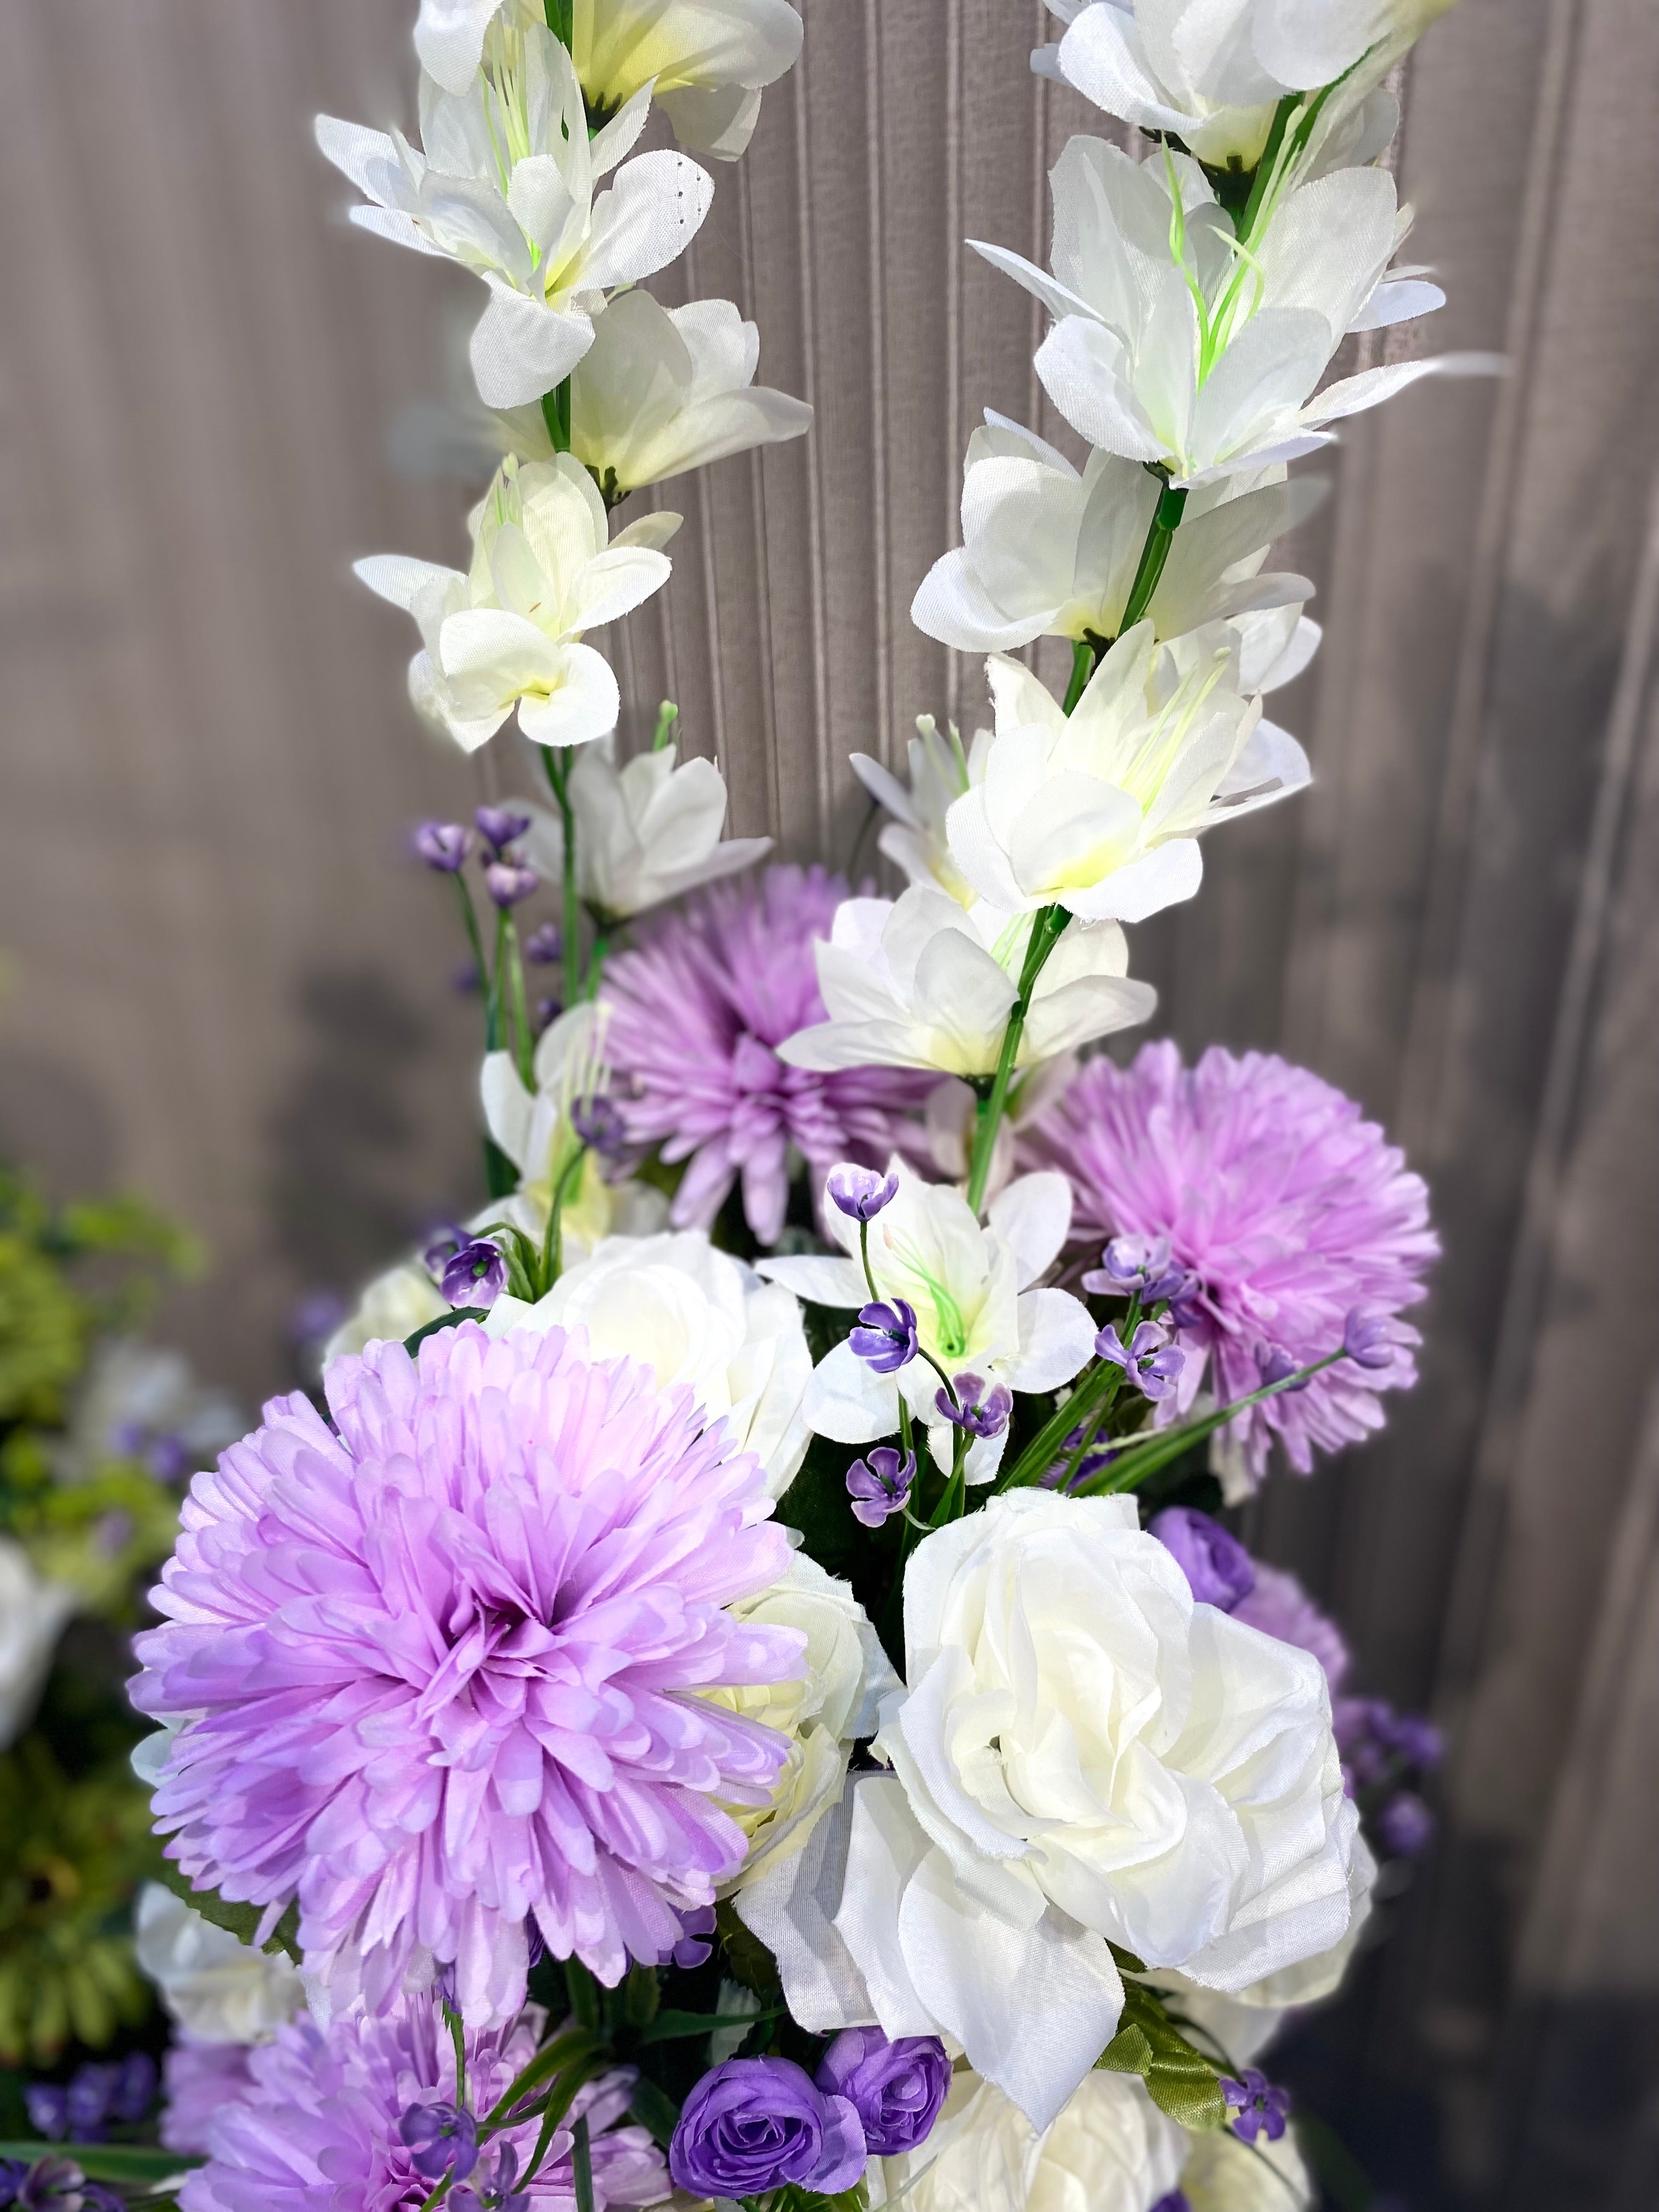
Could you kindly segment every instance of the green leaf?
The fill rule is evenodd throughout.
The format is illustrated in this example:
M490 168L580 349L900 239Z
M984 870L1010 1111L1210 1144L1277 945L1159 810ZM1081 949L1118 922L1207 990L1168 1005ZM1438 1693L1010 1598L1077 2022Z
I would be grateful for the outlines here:
M99 2144L55 2144L38 2141L0 2142L0 2159L32 2162L50 2154L70 2157L88 2179L127 2186L156 2190L205 2162L202 2158L145 2145Z
M760 1997L763 2004L779 2002L783 1992L774 1955L739 1918L729 1899L717 1905L717 1937L732 1978Z
M665 2010L636 2037L640 2045L697 2036L724 2027L751 2027L781 2015L785 2008L781 2006L753 2014L703 2014L685 2011Z
M1178 2124L1195 2132L1221 2128L1225 2124L1226 2110L1216 2068L1172 2024L1156 1990L1131 1980L1125 1984L1125 2005L1119 2030L1097 2063L1104 2069L1141 2076L1155 2105Z
M404 1340L404 1349L413 1354L426 1339L440 1332L468 1321L482 1321L486 1318L486 1310L465 1307L453 1310L422 1327Z
M630 2117L647 2128L659 2144L665 2148L670 2144L680 2116L678 2107L664 2090L643 2074L635 2082L630 2102Z
M155 1869L156 1878L211 1924L231 1933L251 1948L265 1908L246 1902L227 1900L212 1890L196 1888L174 1862L163 1859ZM271 1955L284 1952L297 1963L300 1960L297 1905L289 1904L272 1936L262 1948Z

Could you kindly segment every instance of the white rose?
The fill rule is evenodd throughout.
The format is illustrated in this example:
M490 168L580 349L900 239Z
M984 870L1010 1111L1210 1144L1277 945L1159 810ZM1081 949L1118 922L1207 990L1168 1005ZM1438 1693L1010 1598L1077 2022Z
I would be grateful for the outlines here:
M596 1357L629 1357L650 1367L660 1389L689 1383L708 1417L724 1420L736 1444L755 1453L767 1469L773 1497L781 1497L802 1463L810 1434L801 1407L813 1367L795 1297L781 1285L763 1283L750 1267L713 1246L705 1231L690 1230L642 1237L611 1237L561 1275L550 1291L533 1307L507 1296L497 1300L484 1326L494 1334L526 1327L582 1328Z
M286 1955L256 1951L225 1929L214 1926L165 1887L150 1882L140 1892L135 1918L136 1949L141 1968L159 1990L168 2013L191 2039L204 2042L249 2045L270 2040L278 2026L295 2015L305 2001L299 1970Z
M714 1700L777 1730L788 1741L788 1758L769 1805L760 1809L729 1808L750 1840L750 1855L726 1889L736 1891L803 1848L818 1819L842 1797L853 1743L874 1733L881 1702L900 1686L872 1626L848 1585L833 1577L804 1553L795 1553L785 1577L769 1589L727 1609L738 1620L797 1629L805 1638L805 1678L775 1686L724 1688L708 1693Z
M1088 2075L1050 2127L1039 2132L1000 2091L967 2071L958 2075L936 2127L922 2146L906 2157L872 2162L872 2203L894 2203L901 2193L912 2212L1146 2212L1176 2187L1191 2139L1157 2109L1138 2078L1096 2070Z
M1244 2145L1228 2131L1219 2130L1190 2137L1191 2150L1178 2184L1191 2212L1308 2212L1319 2200L1290 2130L1274 2142L1261 2136L1254 2147Z
M12 1540L0 1537L0 1749L15 1741L32 1717L58 1638L77 1601L74 1590L37 1576L26 1552Z

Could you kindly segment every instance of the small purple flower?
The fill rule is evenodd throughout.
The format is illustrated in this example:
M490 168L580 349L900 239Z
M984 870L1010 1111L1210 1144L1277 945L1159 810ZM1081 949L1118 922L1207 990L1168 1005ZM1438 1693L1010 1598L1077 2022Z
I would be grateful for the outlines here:
M427 821L416 829L410 842L415 854L434 871L453 874L462 868L472 847L471 834L461 824Z
M891 1201L898 1191L898 1178L895 1174L882 1176L873 1170L852 1164L842 1164L832 1171L826 1184L829 1196L843 1213L862 1223L868 1223Z
M770 2057L729 2060L705 2075L687 2097L669 2149L670 2173L678 2186L697 2198L757 2197L789 2185L830 2197L853 2186L864 2174L867 2151L859 2113L848 2098L820 2091L801 2068L787 2059Z
M1107 1296L1137 1295L1145 1309L1191 1294L1198 1287L1196 1276L1173 1261L1169 1237L1119 1236L1109 1240L1102 1252L1102 1267L1084 1274L1081 1286L1091 1294Z
M1006 1425L1012 1410L1012 1396L1006 1386L998 1383L988 1390L984 1378L973 1372L963 1372L953 1377L954 1402L951 1391L942 1388L935 1394L935 1406L945 1419L978 1440L990 1440L1000 1435Z
M562 1000L556 995L538 1000L535 1013L538 1031L548 1028L564 1011Z
M430 1244L424 1255L427 1269L438 1281L442 1296L453 1308L472 1308L487 1311L505 1288L507 1279L507 1261L499 1246L488 1238L459 1240L455 1236L447 1236Z
M1376 1730L1406 1765L1421 1771L1437 1767L1444 1755L1444 1739L1441 1731L1424 1716L1396 1713L1391 1707L1382 1706Z
M679 1915L683 1933L673 1947L671 1955L673 1965L684 1970L690 1970L704 1964L712 1954L712 1940L716 1928L716 1913L712 1905L682 1911Z
M424 2180L435 2183L452 2172L457 2183L464 2180L474 2171L479 2157L475 2116L449 2102L412 2106L404 2110L398 2123L401 2140L410 2150L411 2164Z
M1307 1389L1315 1378L1310 1375L1296 1382L1289 1380L1298 1373L1297 1363L1292 1355L1281 1346L1263 1343L1256 1346L1255 1359L1261 1380L1260 1387L1267 1389L1277 1384L1288 1384L1286 1395L1295 1395Z
M854 1515L864 1525L872 1528L881 1526L890 1516L906 1508L918 1468L914 1452L902 1454L893 1446L877 1446L848 1468L846 1481Z
M74 2161L60 2154L51 2154L35 2161L15 2188L12 2202L19 2212L125 2212L122 2197L102 2185L88 2181Z
M525 958L534 965L557 965L562 958L562 937L558 925L544 922L529 933L524 940L523 951Z
M66 2084L30 2083L24 2089L24 2101L30 2125L39 2136L50 2142L61 2142L66 2138L69 2126L68 2102L69 2092Z
M916 1357L918 1346L917 1319L914 1310L904 1299L896 1298L890 1302L872 1302L861 1308L849 1339L854 1353L878 1374L886 1376L896 1372Z
M852 2027L838 2035L825 2051L814 2077L818 2088L851 2101L862 2124L868 2152L879 2156L899 2155L917 2148L929 2135L949 2090L952 2068L941 2041L929 2035L890 2040L878 2027Z
M1193 1508L1170 1506L1153 1516L1147 1531L1164 1545L1182 1567L1196 1601L1229 1613L1255 1589L1256 1578L1255 1566L1240 1542L1210 1516Z
M1364 1370L1377 1373L1391 1369L1416 1340L1415 1334L1389 1314L1354 1308L1346 1317L1341 1347L1349 1359Z
M476 809L474 819L479 833L493 853L498 856L508 847L526 833L531 826L532 816L520 807L483 805Z
M1128 1379L1152 1401L1162 1401L1179 1378L1184 1365L1184 1353L1170 1342L1164 1326L1153 1321L1140 1322L1128 1346L1125 1346L1115 1324L1109 1324L1100 1331L1094 1342L1097 1356L1123 1369Z
M1262 2133L1270 2142L1283 2137L1292 2101L1289 2091L1272 2084L1260 2070L1247 2067L1242 2081L1222 2076L1218 2084L1230 2111L1230 2124L1239 2139L1253 2144Z
M1182 2191L1176 2189L1158 2200L1150 2212L1191 2212L1190 2201Z
M1401 1791L1389 1801L1377 1816L1376 1825L1380 1839L1392 1855L1411 1860L1421 1856L1432 1839L1435 1824L1432 1814L1421 1797L1411 1791Z
M505 910L529 897L538 887L540 879L535 870L520 864L497 859L485 868L485 882L489 898L497 908Z
M571 1111L571 1126L580 1140L606 1161L615 1160L627 1146L626 1121L614 1100L600 1092L577 1101Z

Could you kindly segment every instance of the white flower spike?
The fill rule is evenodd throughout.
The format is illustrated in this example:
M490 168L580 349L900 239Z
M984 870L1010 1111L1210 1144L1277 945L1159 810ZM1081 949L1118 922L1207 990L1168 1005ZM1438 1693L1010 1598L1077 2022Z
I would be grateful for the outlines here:
M912 884L933 884L964 906L972 905L977 895L951 858L946 826L951 806L982 778L993 737L990 730L979 730L965 750L954 723L941 733L933 715L917 716L916 733L908 744L908 785L901 782L884 764L866 754L853 753L850 765L872 797L894 817L879 833L878 849L904 872Z
M1139 623L1104 655L1069 719L1045 687L1018 663L1000 658L988 664L998 725L982 780L953 805L947 821L952 857L962 873L991 904L1012 914L1057 903L1085 921L1138 921L1195 893L1201 878L1199 833L1285 796L1309 781L1307 757L1295 738L1261 718L1260 703L1241 695L1237 643L1211 644L1209 632L1182 641L1185 663Z
M761 91L786 73L798 58L802 40L801 19L787 0L574 0L572 27L574 61L587 106L597 120L613 112L643 88L653 87L682 144L712 159L735 160L745 149L758 116ZM414 36L423 68L449 90L462 94L477 69L489 26L500 15L511 24L543 20L536 0L422 0Z
M980 901L968 909L933 887L915 884L896 902L871 898L848 898L837 908L830 939L816 947L817 976L829 1020L799 1032L777 1049L786 1064L823 1072L872 1065L932 1069L962 1078L994 1073L1030 936L1030 916L1009 918ZM1070 927L1042 968L1025 1022L1016 1066L1028 1068L1151 1018L1158 1000L1152 988L1127 978L1127 950L1121 927L1109 922Z
M617 680L604 656L581 641L585 631L617 620L662 586L672 568L660 547L678 526L679 516L664 512L643 518L611 538L605 507L586 468L567 453L547 464L521 464L509 457L473 517L474 555L468 574L404 556L379 556L357 562L355 573L378 595L409 611L421 629L424 647L410 665L410 692L419 712L469 753L485 744L517 708L520 729L535 744L561 747L586 744L614 730L621 707Z
M471 355L478 394L487 406L506 410L537 403L569 375L593 339L593 321L609 292L655 273L677 258L700 227L712 198L712 179L685 155L668 150L644 154L618 167L613 185L596 196L596 183L628 155L647 120L648 82L590 140L583 98L570 56L544 23L532 20L491 25L483 37L482 64L453 92L425 76L421 85L421 149L403 138L324 116L315 125L320 149L363 193L368 204L352 209L352 220L398 244L456 260L484 279L492 297L472 337Z

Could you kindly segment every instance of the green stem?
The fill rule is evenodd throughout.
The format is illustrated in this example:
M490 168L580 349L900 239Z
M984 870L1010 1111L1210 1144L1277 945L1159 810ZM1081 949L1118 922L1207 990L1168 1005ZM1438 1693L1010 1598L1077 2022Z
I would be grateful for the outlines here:
M1007 1472L1001 1476L995 1488L1000 1492L1037 1482L1063 1448L1066 1436L1103 1401L1109 1406L1121 1380L1121 1370L1108 1362L1101 1362L1087 1371L1066 1403L1057 1409Z
M497 908L494 969L489 979L490 1001L488 1024L489 1033L495 1041L493 1049L510 1042L507 1035L506 937L509 924L507 908Z
M1164 572L1174 536L1182 521L1188 496L1187 490L1163 484L1119 628L1120 636L1130 630L1145 615Z
M555 453L568 453L572 447L572 380L567 377L553 390L543 395L541 404L544 418Z
M1239 1413L1284 1391L1296 1388L1348 1355L1340 1349L1307 1368L1263 1388L1198 1420L1162 1432L1123 1453L1115 1463L1091 1479L1075 1495L1083 1496L1122 1493L1136 1489L1140 1483L1233 1419Z
M1098 663L1099 653L1094 641L1086 636L1074 641L1073 670L1062 708L1063 714L1069 718L1076 708Z
M544 11L548 27L556 39L568 50L572 49L574 38L574 0L544 0Z
M1064 908L1056 905L1039 909L1033 920L1016 1000L1010 1011L991 1091L980 1109L971 1159L967 1198L976 1218L982 1206L998 1131L1005 1110L1026 1018L1040 972L1071 919Z
M544 1296L562 1272L562 1215L569 1194L573 1175L580 1176L586 1154L586 1146L581 1146L561 1172L552 1194L542 1257L542 1275L541 1295Z
M578 2116L574 2124L572 2157L574 2187L578 2212L595 2212L595 2203L587 2118L584 2114Z
M459 2015L446 2002L443 2006L443 2015L452 2034L456 2069L456 2086L455 2102L458 2107L464 2107L467 2100L466 2075L463 2023Z
M524 970L518 932L509 915L503 912L504 939L508 965L507 970L512 1001L518 1070L526 1090L534 1091L534 1042L529 1019Z
M464 922L477 970L481 994L484 999L486 1019L486 1050L491 1053L499 1048L494 989L471 891L459 870L453 876Z
M567 1009L577 1004L582 993L582 971L580 951L580 903L577 884L576 823L568 791L569 755L564 749L543 747L545 771L561 816L562 854L562 977L564 1006Z

